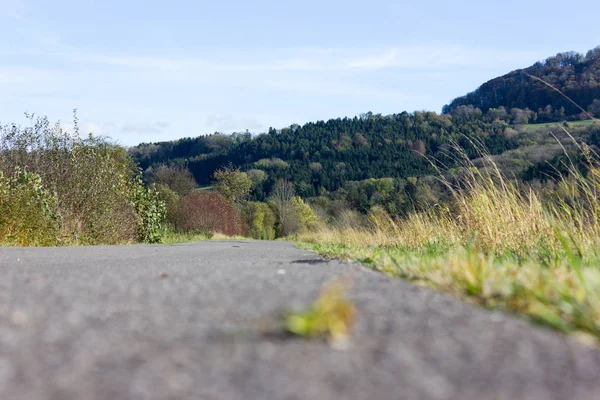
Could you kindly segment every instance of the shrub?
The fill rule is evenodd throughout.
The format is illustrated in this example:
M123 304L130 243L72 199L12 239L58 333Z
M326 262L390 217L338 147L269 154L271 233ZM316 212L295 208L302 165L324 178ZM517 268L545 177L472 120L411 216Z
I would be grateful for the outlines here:
M58 245L59 226L56 214L56 196L42 185L41 177L33 173L17 170L14 176L5 176L0 170L0 243L7 245Z
M243 234L243 230L238 210L221 195L214 192L195 192L181 198L178 209L176 221L176 229L181 232L187 233L191 232L206 233L220 233L231 236Z
M177 216L177 210L180 197L177 193L170 189L167 185L163 184L158 184L154 186L159 199L164 202L166 210L165 211L165 221L171 225L175 225Z
M251 169L246 172L248 176L252 182L252 186L255 187L261 184L268 179L268 175L265 171L258 169Z
M162 223L165 218L166 209L165 204L159 197L159 193L155 186L145 187L139 175L132 185L135 206L138 216L138 224L139 236L143 241L151 243L161 243L163 235Z
M316 215L310 205L306 203L298 196L297 196L292 199L292 208L296 219L298 220L299 230L308 230L313 229L316 225L318 220Z
M180 196L183 196L188 194L198 186L192 174L188 168L176 166L170 166L162 165L155 168L150 168L147 172L149 181L152 183L165 185L175 192Z
M213 185L214 189L229 201L234 203L238 203L245 199L249 194L253 186L252 181L246 173L232 167L227 167L217 170L214 174L214 179L215 181Z
M132 242L145 237L141 219L139 203L145 197L140 193L144 191L141 181L135 182L135 169L124 149L97 139L90 139L77 143L69 150L69 162L66 166L68 173L63 177L47 177L54 180L59 198L60 211L63 219L64 234L84 243L99 244L97 243L114 244L124 242Z
M108 244L141 240L156 241L160 239L160 225L164 210L164 205L153 190L144 186L138 169L124 148L111 143L103 138L90 136L86 138L79 138L76 115L74 132L70 133L63 130L58 124L51 126L47 118L30 116L31 126L21 127L14 125L0 127L0 170L5 176L19 178L22 170L36 174L45 189L54 196L55 212L58 228L57 232L46 231L49 236L44 241L32 240L44 244L73 241L77 243ZM18 218L14 216L5 218Z
M248 233L253 239L270 240L275 239L275 230L276 216L274 212L268 204L259 202L249 202L244 208L244 214L248 229Z

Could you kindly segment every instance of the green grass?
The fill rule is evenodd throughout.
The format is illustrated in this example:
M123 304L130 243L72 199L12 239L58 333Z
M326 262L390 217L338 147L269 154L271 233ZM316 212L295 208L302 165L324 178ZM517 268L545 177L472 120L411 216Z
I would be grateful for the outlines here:
M562 122L554 122L552 123L528 124L519 126L519 129L525 132L533 132L542 129L550 128L560 126L562 125ZM567 122L569 127L585 127L593 125L596 122L593 120L585 120L581 121L571 121Z
M581 333L597 346L600 342L600 253L590 252L582 255L568 251L561 257L548 261L542 248L534 249L527 255L516 255L508 252L500 256L464 247L452 247L445 244L431 243L419 246L357 246L337 244L300 243L296 244L302 248L312 250L325 257L358 262L368 267L394 277L405 279L418 285L431 287L485 307L524 314L534 321L549 326L566 333Z
M207 184L203 185L200 185L192 191L198 192L203 191L213 191L213 185Z

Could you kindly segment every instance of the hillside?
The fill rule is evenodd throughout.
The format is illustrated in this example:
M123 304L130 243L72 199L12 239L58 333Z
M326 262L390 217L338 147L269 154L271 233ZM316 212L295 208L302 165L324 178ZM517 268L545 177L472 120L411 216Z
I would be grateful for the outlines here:
M582 111L558 92L547 85L531 76L539 78L561 91L581 107L596 116L600 116L600 50L599 46L585 55L573 52L560 53L555 56L524 69L520 69L489 81L480 86L477 90L457 98L443 108L443 113L450 113L459 107L472 105L485 113L492 109L503 107L509 112L514 108L531 110L529 117L529 122L544 122L579 119L588 115L581 116Z
M513 136L516 132L504 121L488 122L478 117L478 113L449 115L439 115L433 112L418 112L410 114L406 112L387 116L368 114L353 118L335 119L275 130L253 137L248 134L223 135L219 134L152 144L142 144L130 150L143 169L162 164L187 165L200 185L210 183L214 171L223 165L232 164L245 170L258 169L265 171L269 176L260 192L268 193L273 182L282 177L294 182L298 193L305 197L315 196L322 190L333 191L342 187L346 182L383 177L402 178L430 174L432 170L429 158L448 162L448 150L455 141L468 148L468 137L479 137L493 153L499 153L515 147ZM263 199L262 193L258 193L256 198Z
M305 198L338 191L342 197L361 210L367 209L374 204L371 200L374 191L368 188L357 189L356 184L369 179L393 178L396 189L405 190L406 180L433 175L436 166L446 170L456 165L455 146L459 144L476 163L481 152L474 147L486 148L505 172L516 176L539 177L545 162L560 155L562 148L548 132L561 136L563 125L552 121L579 118L581 113L557 92L540 82L529 78L527 74L538 76L566 93L595 114L600 115L600 46L584 55L565 52L526 69L515 71L486 83L476 91L453 101L441 115L427 111L386 115L367 113L353 118L333 119L276 129L257 135L247 133L219 134L155 143L144 143L129 150L135 159L146 172L161 165L187 166L200 186L210 184L217 169L227 165L233 165L260 177L252 194L253 200L266 200L275 182L283 178L293 182L296 193ZM579 139L586 140L597 137L598 125L575 120L567 125L571 133ZM387 210L404 208L398 205Z

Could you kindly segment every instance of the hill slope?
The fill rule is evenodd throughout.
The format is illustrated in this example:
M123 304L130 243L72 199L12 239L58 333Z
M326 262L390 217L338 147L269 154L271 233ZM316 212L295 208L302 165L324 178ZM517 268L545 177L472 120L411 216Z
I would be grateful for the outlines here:
M268 193L271 183L280 178L293 180L300 195L308 197L318 194L322 188L330 192L341 187L348 181L385 177L404 178L432 173L430 162L424 155L444 161L448 158L448 148L456 141L468 147L467 137L479 137L492 152L497 153L516 147L512 138L515 132L505 121L486 122L475 113L466 113L441 116L433 112L418 112L410 114L404 113L386 116L366 114L361 117L338 119L308 123L303 126L294 125L280 130L270 129L268 133L252 137L248 134L223 135L219 134L152 144L142 144L130 150L143 169L165 163L188 166L199 184L209 183L215 170L230 163L243 169L260 169L266 171L269 178L264 189Z
M561 148L550 135L534 133L545 125L534 128L525 124L577 118L581 111L553 89L529 76L537 76L560 89L580 104L600 116L600 46L584 55L565 52L526 69L515 71L486 83L477 90L455 100L445 108L442 115L432 112L399 113L385 116L369 113L353 118L334 119L292 126L278 130L272 128L266 133L254 136L249 133L217 134L157 143L145 143L129 150L144 170L163 164L187 165L199 184L209 184L216 169L231 164L245 170L263 170L259 174L265 178L252 194L254 199L265 200L274 183L281 178L294 182L296 192L304 198L342 189L348 191L350 182L376 178L394 178L398 180L428 175L434 172L431 161L444 168L455 166L452 149L457 143L467 150L469 158L480 156L473 146L473 141L484 145L491 154L504 154L500 161L510 173L519 174L529 167L555 157ZM586 139L599 128L595 126L577 127L576 137ZM586 128L584 136L577 136Z
M586 110L592 107L591 111L600 117L600 104L593 105L595 99L600 99L600 46L583 55L575 52L560 53L530 67L517 70L503 76L490 80L482 85L476 90L464 96L457 98L443 108L443 113L448 113L462 106L471 105L480 109L485 113L492 108L504 107L509 110L513 108L528 109L536 113L538 122L555 121L563 119L574 119L579 117L581 110L555 90L530 76L538 77L561 91L579 105Z

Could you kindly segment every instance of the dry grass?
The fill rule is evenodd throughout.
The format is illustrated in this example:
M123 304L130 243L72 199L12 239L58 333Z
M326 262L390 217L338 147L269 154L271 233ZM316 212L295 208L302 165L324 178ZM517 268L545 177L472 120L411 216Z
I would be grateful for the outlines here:
M453 196L454 202L448 207L438 207L427 212L415 213L403 219L392 219L381 208L369 215L369 226L362 227L352 223L339 223L334 226L323 224L310 232L302 232L296 237L300 241L328 244L342 244L350 246L419 246L440 241L450 245L463 246L467 245L489 253L502 254L508 251L518 254L527 254L540 247L562 254L566 245L579 249L586 249L600 244L600 167L596 161L599 157L583 145L580 150L586 155L589 168L588 174L584 176L574 167L570 166L570 176L560 181L561 197L552 201L543 198L543 194L506 179L489 158L487 167L479 170L471 164L464 168L462 181L454 184L445 178L441 178Z
M338 226L334 227L323 225L313 232L303 232L295 239L326 256L356 260L384 272L461 296L484 305L518 312L567 332L583 331L600 338L600 233L600 157L583 144L578 148L587 161L588 172L585 176L570 163L569 174L560 184L560 193L552 199L503 176L492 161L482 170L466 164L463 180L458 183L443 179L455 199L448 208L439 207L427 213L413 214L402 220L394 220L380 211L371 215L369 227Z

